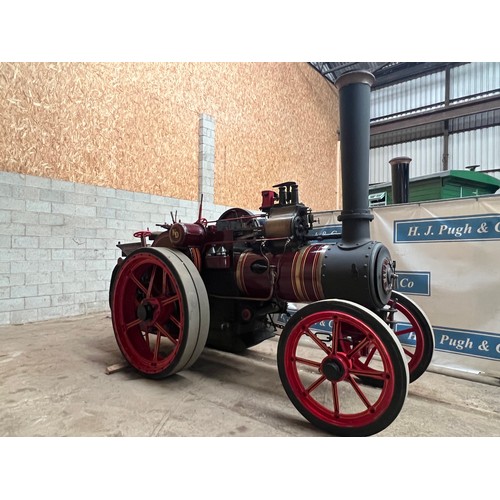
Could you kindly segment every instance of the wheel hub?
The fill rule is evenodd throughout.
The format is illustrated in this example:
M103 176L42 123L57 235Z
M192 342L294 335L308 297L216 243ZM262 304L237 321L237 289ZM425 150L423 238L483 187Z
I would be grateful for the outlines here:
M152 320L153 318L154 309L152 304L146 301L144 301L138 306L137 311L137 317L142 321L144 322Z
M347 376L349 371L349 363L340 352L338 356L332 357L328 357L324 359L321 365L320 369L321 373L325 376L327 380L336 382L344 380Z

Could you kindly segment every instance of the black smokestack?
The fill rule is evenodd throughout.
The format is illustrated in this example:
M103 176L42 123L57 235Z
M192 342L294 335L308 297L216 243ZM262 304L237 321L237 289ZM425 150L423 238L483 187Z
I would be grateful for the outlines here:
M409 199L409 166L412 159L408 157L397 157L390 160L392 181L392 202L395 204L404 203L408 203Z
M339 114L340 118L341 164L343 199L343 208L338 220L342 222L342 239L344 246L353 246L365 243L370 240L370 222L373 218L369 205L369 159L370 137L370 91L375 79L369 71L352 71L344 74L337 79L336 85L339 90L340 100Z

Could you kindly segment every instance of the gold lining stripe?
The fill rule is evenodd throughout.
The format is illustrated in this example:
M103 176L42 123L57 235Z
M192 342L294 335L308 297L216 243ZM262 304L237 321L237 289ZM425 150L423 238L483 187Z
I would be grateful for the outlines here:
M315 275L315 284L318 291L318 300L322 300L325 299L321 281L322 273L322 267L324 259L325 254L328 247L328 245L323 245L320 252L318 252L318 261L316 270Z
M303 258L304 254L304 249L297 252L298 256L295 269L294 276L296 287L298 293L298 297L301 302L302 302L306 301L303 295L302 284L300 272L302 265Z
M316 288L316 267L318 264L318 252L314 252L313 259L311 263L311 283L313 291L314 297L313 301L314 300L318 300L318 291Z
M308 246L304 252L304 256L301 265L301 285L303 290L303 294L307 302L310 302L315 299L311 299L308 293L306 282L307 281L306 276L306 271L308 259L310 254L313 247L312 246Z
M295 282L295 276L296 262L298 258L300 252L296 252L293 257L292 264L290 270L290 280L292 289L295 297L300 301L299 294L296 287Z
M245 286L244 279L244 266L245 262L249 255L247 252L245 252L241 254L238 260L236 272L236 277L237 285L241 292L248 296L248 292Z
M320 300L319 295L319 291L317 287L316 277L317 273L317 267L320 253L319 248L314 254L314 255L311 272L311 278L312 286L314 293L314 300Z
M297 257L294 261L293 277L295 284L294 288L297 292L296 295L300 302L308 302L310 301L304 288L304 264L311 247L309 246L297 252Z

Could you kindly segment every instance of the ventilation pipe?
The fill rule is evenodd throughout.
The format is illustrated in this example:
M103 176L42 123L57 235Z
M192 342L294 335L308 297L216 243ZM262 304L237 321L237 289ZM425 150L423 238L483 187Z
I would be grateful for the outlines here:
M409 199L409 166L412 159L408 157L396 157L389 161L391 166L392 182L392 196L394 204L408 203Z

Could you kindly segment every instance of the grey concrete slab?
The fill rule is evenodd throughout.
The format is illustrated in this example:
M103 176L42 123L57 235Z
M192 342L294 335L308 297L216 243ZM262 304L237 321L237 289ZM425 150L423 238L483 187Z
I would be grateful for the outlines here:
M298 413L288 399L280 382L276 364L277 337L268 340L240 355L205 349L198 361L188 370L159 381L146 379L129 367L108 375L105 368L124 361L115 341L109 314L97 314L16 326L8 325L0 328L0 436L111 436L206 437L210 436L241 437L328 437L325 433L315 428ZM407 400L398 418L376 437L500 437L500 387L428 372L410 386Z

